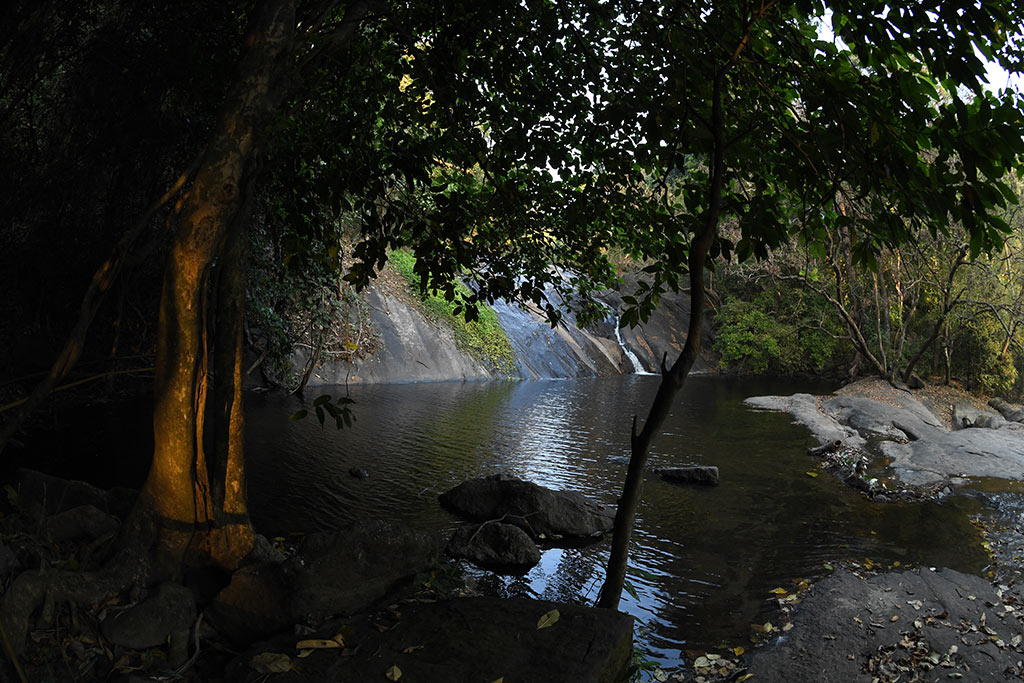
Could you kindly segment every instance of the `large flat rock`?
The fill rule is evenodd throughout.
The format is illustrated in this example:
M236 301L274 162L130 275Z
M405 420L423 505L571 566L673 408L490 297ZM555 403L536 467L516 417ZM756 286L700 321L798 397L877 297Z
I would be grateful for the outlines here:
M891 572L864 579L842 568L812 587L793 617L794 628L752 656L749 669L758 683L808 681L819 683L841 683L880 680L962 680L977 681L1004 680L1004 671L1015 668L1022 656L1019 621L1007 611L989 583L981 578L946 569L935 571L925 568L915 571Z
M858 389L859 383L844 388L839 396L817 397L808 394L750 397L744 402L750 407L788 412L794 416L795 421L808 427L822 444L840 441L844 447L863 449L871 439L890 460L895 475L904 482L915 485L930 485L960 477L991 477L1024 481L1024 425L1007 421L998 428L971 428L951 431L911 394L875 382ZM858 390L870 391L881 400L857 394Z
M306 658L296 658L298 637L284 635L250 650L234 661L226 673L229 683L323 681L363 682L388 680L386 674L394 665L401 673L399 680L418 683L487 682L503 679L508 682L565 683L616 683L622 680L631 658L633 617L615 611L523 599L477 597L402 605L398 611L333 623L310 637L329 638L340 632L347 649L315 650ZM253 665L254 658L268 653L284 663L285 672L269 673ZM557 609L559 618L546 628L538 628L539 619Z

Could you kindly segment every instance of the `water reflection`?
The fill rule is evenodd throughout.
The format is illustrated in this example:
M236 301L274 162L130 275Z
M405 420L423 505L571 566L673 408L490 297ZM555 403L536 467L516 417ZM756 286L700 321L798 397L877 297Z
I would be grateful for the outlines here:
M625 597L622 606L646 624L641 642L667 664L677 661L682 648L745 643L750 625L770 615L770 589L822 573L822 564L840 559L870 557L877 562L945 566L979 573L988 562L962 503L876 506L828 476L807 477L815 462L804 454L812 438L785 415L750 411L740 403L747 395L793 392L797 387L746 380L693 376L652 452L649 468L695 462L718 465L723 483L716 488L688 488L664 482L649 474L637 520L630 581L640 598ZM249 401L247 442L252 513L259 529L271 534L332 528L360 516L396 519L418 528L446 528L458 523L437 504L436 495L467 478L503 471L554 488L577 490L609 504L615 501L624 480L632 412L646 409L657 387L657 377L629 376L611 379L462 384L456 383L354 387L356 426L341 432L309 420L294 423L287 418L298 406L294 398L266 394ZM594 601L609 547L603 543L581 548L546 550L539 565L524 576L483 581L494 592L564 601ZM369 470L369 479L353 479L347 472L352 466Z

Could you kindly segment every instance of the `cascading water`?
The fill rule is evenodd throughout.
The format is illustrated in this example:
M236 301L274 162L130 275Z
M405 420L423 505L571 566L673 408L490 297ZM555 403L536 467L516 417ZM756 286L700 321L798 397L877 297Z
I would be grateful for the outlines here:
M640 362L638 358L626 345L621 335L620 328L620 319L618 315L614 315L614 325L615 337L618 344L623 353L632 363L634 374L653 374L647 372Z

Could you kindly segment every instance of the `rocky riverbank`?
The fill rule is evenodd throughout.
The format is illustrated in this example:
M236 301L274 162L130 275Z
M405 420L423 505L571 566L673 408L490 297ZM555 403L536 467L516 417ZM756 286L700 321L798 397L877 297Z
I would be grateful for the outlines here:
M865 455L882 466L882 470L865 473L879 479L889 476L901 484L936 493L963 485L972 477L1024 481L1024 424L1008 421L973 398L963 394L942 393L934 389L917 392L896 388L881 380L869 379L848 385L831 396L813 396L809 394L751 397L745 402L752 407L790 412L797 422L808 427L823 445L830 445L851 455ZM965 418L971 426L963 428Z

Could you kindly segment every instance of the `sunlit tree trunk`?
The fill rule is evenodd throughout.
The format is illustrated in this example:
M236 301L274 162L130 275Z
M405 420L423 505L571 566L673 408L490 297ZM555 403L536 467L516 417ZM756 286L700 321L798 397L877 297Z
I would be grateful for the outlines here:
M158 564L174 573L179 566L209 563L231 569L250 551L253 535L246 510L242 472L241 317L243 313L245 228L249 219L257 156L266 126L279 105L295 25L293 0L274 0L261 6L251 22L236 84L230 92L195 179L181 203L177 229L165 273L159 312L154 415L155 447L151 466L135 516L145 515L156 532L155 552Z

